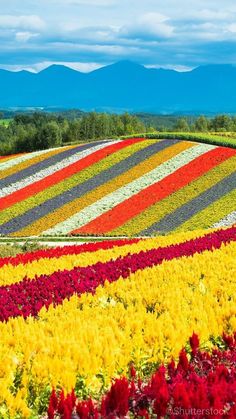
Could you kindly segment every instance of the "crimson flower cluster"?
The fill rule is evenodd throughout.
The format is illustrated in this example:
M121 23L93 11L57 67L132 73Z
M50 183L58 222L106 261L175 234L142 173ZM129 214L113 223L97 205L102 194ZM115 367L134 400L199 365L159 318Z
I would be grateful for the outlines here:
M236 415L236 332L234 336L222 335L225 345L223 350L215 349L210 353L200 350L198 336L194 333L190 339L191 354L187 354L185 348L180 352L179 359L177 364L172 360L167 367L162 364L147 382L139 379L133 366L131 370L129 379L125 377L114 380L109 391L103 397L100 403L90 400L78 401L74 391L65 396L63 389L58 395L53 388L48 407L48 418L53 419L59 416L62 419L102 419L128 418L130 413L134 417L147 419L152 418L204 419L208 417L216 419L235 419Z

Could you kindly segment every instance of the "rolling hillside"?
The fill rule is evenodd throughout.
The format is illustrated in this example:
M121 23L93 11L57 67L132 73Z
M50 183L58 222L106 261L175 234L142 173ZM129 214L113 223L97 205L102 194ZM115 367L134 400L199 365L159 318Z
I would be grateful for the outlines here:
M10 236L55 235L77 234L82 235L153 235L172 231L189 230L230 225L236 222L236 149L177 140L150 140L138 138L133 138L124 141L116 140L99 141L92 143L0 158L0 234Z

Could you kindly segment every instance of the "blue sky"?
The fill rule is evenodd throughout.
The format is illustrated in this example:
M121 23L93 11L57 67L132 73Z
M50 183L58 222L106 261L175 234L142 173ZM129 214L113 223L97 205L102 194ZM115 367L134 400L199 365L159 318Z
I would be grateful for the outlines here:
M13 70L26 69L33 71L38 71L53 63L61 63L83 71L89 71L104 65L123 59L129 59L147 66L173 68L180 70L187 70L202 64L215 63L231 63L236 64L236 2L232 0L141 0L0 0L0 67Z

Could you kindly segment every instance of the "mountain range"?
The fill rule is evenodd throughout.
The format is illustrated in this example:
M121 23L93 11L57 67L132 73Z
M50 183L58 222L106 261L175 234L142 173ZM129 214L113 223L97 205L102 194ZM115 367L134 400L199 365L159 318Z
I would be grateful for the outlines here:
M78 108L85 111L97 111L120 112L124 111L135 112L147 112L168 114L175 113L212 113L223 112L236 113L236 66L228 64L222 65L209 65L201 66L187 72L179 72L174 70L147 68L139 64L128 61L121 61L88 73L84 73L59 65L53 65L38 73L34 73L26 71L13 72L5 70L0 70L0 108L27 108L32 107L37 108Z

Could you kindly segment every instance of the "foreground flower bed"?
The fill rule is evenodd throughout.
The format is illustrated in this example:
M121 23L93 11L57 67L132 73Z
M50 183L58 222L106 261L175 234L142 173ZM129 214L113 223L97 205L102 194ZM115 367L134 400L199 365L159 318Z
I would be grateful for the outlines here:
M0 259L0 334L1 338L0 353L0 418L32 418L44 417L50 404L49 400L53 387L58 396L62 389L67 400L73 388L78 400L93 398L94 408L101 409L99 400L108 398L111 381L118 379L117 383L125 382L130 373L130 365L134 366L141 381L141 397L153 372L162 364L166 365L176 359L194 331L198 335L203 349L211 351L217 342L221 345L219 338L224 333L232 335L236 329L235 281L236 263L236 226L225 230L183 233L153 239L116 241L39 251L17 257ZM148 399L146 408L150 414L155 402ZM233 381L228 381L228 388L233 391ZM55 414L59 406L53 405L54 412L48 413ZM136 391L139 381L135 381ZM112 406L107 402L107 410ZM168 391L172 392L167 381ZM83 403L81 409L87 408Z
M81 400L77 398L75 390L65 395L64 390L57 392L53 388L50 398L47 412L49 419L59 417L64 419L77 418L87 419L136 417L148 419L153 417L160 418L194 418L203 419L207 417L216 418L226 418L235 419L236 415L236 334L232 337L224 335L222 340L218 339L221 348L216 348L210 353L199 349L199 338L194 333L190 339L190 349L187 353L185 347L180 353L177 364L172 360L167 366L161 365L149 379L140 379L133 365L131 365L129 379L125 377L115 379L110 388L101 398L99 402L91 399Z

